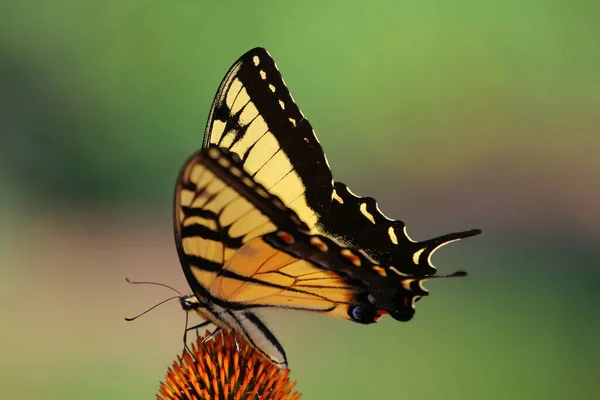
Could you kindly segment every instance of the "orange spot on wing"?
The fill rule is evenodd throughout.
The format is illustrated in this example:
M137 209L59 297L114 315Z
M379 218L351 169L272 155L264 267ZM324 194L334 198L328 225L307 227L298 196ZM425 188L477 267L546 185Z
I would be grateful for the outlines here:
M340 254L351 262L354 266L359 267L361 266L360 258L353 253L353 252L348 249L343 249L340 253Z
M322 252L327 252L328 250L328 246L320 239L316 237L312 237L310 240L310 244L317 248L318 249Z
M290 245L294 243L295 242L294 237L290 234L286 232L282 231L278 231L280 232L277 232L277 236L283 241L287 244Z

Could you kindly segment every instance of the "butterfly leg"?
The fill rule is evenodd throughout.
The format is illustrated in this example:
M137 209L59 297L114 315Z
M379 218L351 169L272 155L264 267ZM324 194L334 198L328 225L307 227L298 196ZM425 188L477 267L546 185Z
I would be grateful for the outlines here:
M235 331L233 331L234 343L235 341L236 348L238 352L240 352L240 348Z
M201 323L191 327L187 328L186 329L184 333L184 342L187 343L187 332L189 331L196 330L197 335L198 337L198 332L199 328L201 328L210 324L212 322L208 321L205 321Z
M202 343L204 343L208 342L208 341L213 339L221 330L220 326L219 328L218 326L210 335L203 339Z
M184 351L187 350L193 358L193 354L190 348L188 347L187 342L187 332L195 329L198 333L198 329L207 325L210 324L210 321L204 321L204 322L188 328L187 326L185 330L184 331L183 339L184 347Z

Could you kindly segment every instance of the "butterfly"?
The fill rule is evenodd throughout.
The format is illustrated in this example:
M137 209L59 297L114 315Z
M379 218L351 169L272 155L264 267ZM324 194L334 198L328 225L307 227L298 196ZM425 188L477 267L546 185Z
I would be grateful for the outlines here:
M431 255L442 245L481 233L476 229L453 233L419 242L408 237L404 222L386 217L372 198L356 196L344 183L334 181L330 167L313 129L294 101L270 55L263 48L254 48L233 64L220 85L211 108L202 147L187 160L180 172L175 190L174 217L175 240L182 268L194 295L181 297L182 308L196 312L209 323L243 336L264 355L281 368L287 368L287 360L282 346L254 312L255 308L274 307L313 311L366 324L376 322L384 314L402 322L413 318L415 302L428 293L422 285L424 280L440 277L431 262ZM459 272L448 276L462 276L466 273Z

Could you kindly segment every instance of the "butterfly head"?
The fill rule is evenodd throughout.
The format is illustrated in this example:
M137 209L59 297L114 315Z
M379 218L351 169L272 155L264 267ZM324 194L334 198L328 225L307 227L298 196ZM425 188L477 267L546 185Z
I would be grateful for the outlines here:
M179 297L179 298L181 306L184 311L188 311L195 310L202 307L203 305L198 299L195 295L186 295Z

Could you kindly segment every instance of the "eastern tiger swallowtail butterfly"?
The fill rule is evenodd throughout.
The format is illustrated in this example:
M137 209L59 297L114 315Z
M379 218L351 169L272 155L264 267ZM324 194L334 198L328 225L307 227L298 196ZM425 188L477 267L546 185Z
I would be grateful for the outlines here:
M181 264L194 295L181 297L183 309L197 311L203 318L221 328L230 329L244 336L267 357L282 368L288 367L285 353L273 335L251 310L261 307L279 307L319 312L363 323L374 323L383 315L390 315L397 320L408 321L413 317L415 301L429 293L422 286L423 280L438 277L430 259L435 250L445 244L478 234L479 230L458 232L419 242L409 239L403 222L385 217L372 198L355 196L343 183L334 181L325 155L310 124L296 105L270 55L260 47L246 53L232 66L222 82L212 105L202 148L185 163L179 175L175 193L174 224L176 243Z

